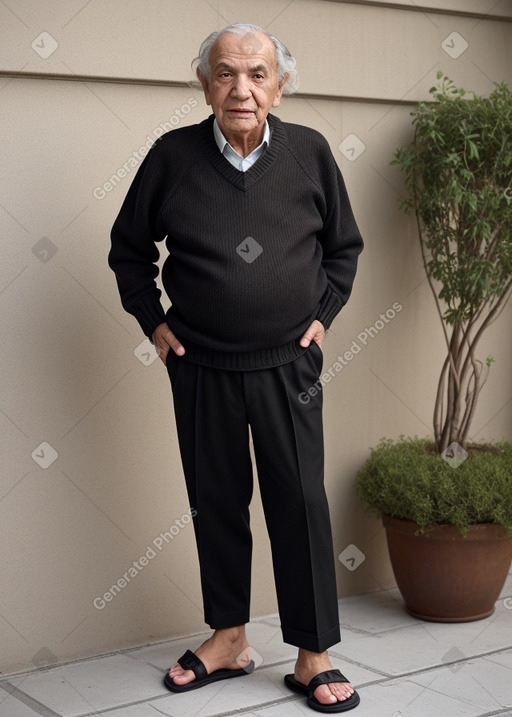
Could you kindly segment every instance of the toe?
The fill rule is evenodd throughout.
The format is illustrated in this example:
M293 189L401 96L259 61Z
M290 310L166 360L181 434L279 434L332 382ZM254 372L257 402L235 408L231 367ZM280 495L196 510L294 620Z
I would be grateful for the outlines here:
M353 694L354 690L350 683L334 683L330 685L331 692L336 696L336 698L340 701L347 699Z
M314 692L314 697L322 704L334 704L337 700L337 698L330 689L328 685L320 685Z
M349 696L354 693L354 688L351 683L347 682L344 682L340 683L335 683L335 686Z
M190 670L185 670L178 664L177 666L173 665L169 670L169 674L173 681L178 685L183 685L187 684L195 679L194 671Z
M331 684L322 685L317 688L314 693L315 698L322 704L333 704L337 701L341 702L351 697L354 691L353 686L349 683L329 683Z

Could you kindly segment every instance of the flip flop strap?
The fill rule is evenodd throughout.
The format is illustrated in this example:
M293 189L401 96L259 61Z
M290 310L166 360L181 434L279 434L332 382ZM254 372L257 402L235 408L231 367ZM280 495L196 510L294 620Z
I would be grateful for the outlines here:
M348 680L337 668L332 670L328 670L321 673L312 678L308 685L311 695L318 686L325 684L333 683L338 682L348 682Z
M195 675L197 680L202 680L207 677L207 671L204 664L194 653L189 650L187 650L182 657L178 658L178 662L184 670L192 670Z

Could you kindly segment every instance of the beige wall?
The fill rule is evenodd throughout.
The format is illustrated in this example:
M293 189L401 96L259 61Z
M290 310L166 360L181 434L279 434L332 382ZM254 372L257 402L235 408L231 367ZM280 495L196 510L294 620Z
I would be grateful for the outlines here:
M201 121L208 111L198 90L188 84L193 78L188 65L205 35L229 22L256 22L281 38L296 56L302 78L301 95L285 99L276 114L286 120L310 125L325 134L342 169L366 245L351 301L334 323L325 347L325 368L346 351L361 349L325 388L326 482L331 502L336 556L352 543L367 556L353 573L337 562L340 596L394 584L379 523L366 515L353 490L354 474L380 436L430 433L434 386L442 359L442 338L419 258L414 222L398 213L398 200L403 188L398 170L388 166L396 147L410 138L411 103L426 97L439 68L468 89L489 93L493 80L511 80L512 12L509 2L465 0L432 3L356 3L321 0L238 0L63 1L43 4L26 0L0 4L0 111L2 134L0 207L2 252L0 272L2 472L0 478L0 544L2 548L2 578L0 586L0 669L8 671L100 653L203 629L196 557L175 434L167 375L159 361L145 365L143 337L134 319L122 311L113 276L106 263L110 229L136 168L109 191L101 191L106 183L166 121L175 126ZM512 438L511 400L511 306L480 348L497 359L474 421L473 438ZM253 616L276 610L268 544L258 497L252 510L255 539ZM156 554L103 610L93 605L150 547ZM356 135L365 150L352 162L338 148L348 135ZM397 301L403 308L371 339L364 334ZM442 46L453 31L458 33L450 53L468 47L458 58L450 57ZM158 549L154 542L173 526L173 536Z

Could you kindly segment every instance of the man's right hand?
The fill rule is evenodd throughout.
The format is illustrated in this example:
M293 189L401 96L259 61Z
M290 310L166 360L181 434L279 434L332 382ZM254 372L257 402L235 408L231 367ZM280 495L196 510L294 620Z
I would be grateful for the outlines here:
M152 335L152 340L158 352L160 358L165 365L167 356L169 350L173 350L178 356L182 356L185 352L185 350L171 330L166 322L164 322L157 326Z

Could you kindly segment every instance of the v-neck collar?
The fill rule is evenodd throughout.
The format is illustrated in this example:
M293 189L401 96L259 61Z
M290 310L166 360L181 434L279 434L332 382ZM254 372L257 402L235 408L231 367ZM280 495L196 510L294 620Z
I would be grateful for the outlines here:
M272 115L267 116L271 134L271 141L265 150L252 167L244 172L237 169L224 157L217 146L213 132L214 115L212 114L199 125L201 146L208 160L221 175L241 191L248 191L272 165L282 150L285 143L285 130L280 120Z

